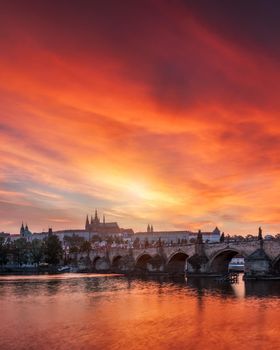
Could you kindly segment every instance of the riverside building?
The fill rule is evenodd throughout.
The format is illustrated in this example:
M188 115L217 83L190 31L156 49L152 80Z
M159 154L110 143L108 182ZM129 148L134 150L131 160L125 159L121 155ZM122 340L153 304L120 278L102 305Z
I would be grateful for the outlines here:
M36 239L44 240L50 233L57 235L62 242L66 236L67 237L78 236L87 240L91 240L93 236L98 236L101 240L105 240L110 236L116 236L132 242L137 238L142 243L146 241L151 242L155 242L159 240L166 243L179 243L177 242L193 243L197 237L197 232L186 230L173 230L163 231L165 230L155 231L153 225L148 224L146 231L134 233L134 231L130 228L121 228L117 222L107 222L104 214L101 221L96 209L94 216L86 216L84 228L80 229L69 229L54 231L51 229L42 232L32 233L26 223L25 227L22 222L19 235L10 235L6 238L13 241L19 238L24 238L29 241ZM204 242L214 243L215 242L219 242L221 233L217 227L212 231L206 232L202 232L202 237Z

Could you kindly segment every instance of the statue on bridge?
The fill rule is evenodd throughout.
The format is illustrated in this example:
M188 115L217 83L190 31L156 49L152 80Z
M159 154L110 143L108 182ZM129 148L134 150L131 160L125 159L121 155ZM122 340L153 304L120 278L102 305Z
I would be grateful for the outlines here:
M260 248L263 249L263 243L262 228L260 227L259 226L258 239L260 243Z

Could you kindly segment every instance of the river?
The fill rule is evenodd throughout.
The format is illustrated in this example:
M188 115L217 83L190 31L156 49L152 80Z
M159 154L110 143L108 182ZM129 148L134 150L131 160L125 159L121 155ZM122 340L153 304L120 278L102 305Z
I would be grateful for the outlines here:
M280 324L279 320L280 300L280 282L243 282L241 278L236 285L225 285L209 280L171 280L163 277L155 279L131 279L121 276L85 274L64 274L62 275L14 276L0 276L0 310L1 314L0 341L0 349L30 350L35 349L127 349L234 349L238 350L243 349L280 349Z

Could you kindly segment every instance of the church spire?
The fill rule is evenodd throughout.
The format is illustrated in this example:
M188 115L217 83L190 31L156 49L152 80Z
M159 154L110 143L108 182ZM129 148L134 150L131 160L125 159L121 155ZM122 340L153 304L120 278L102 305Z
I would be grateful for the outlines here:
M148 224L147 228L147 232L150 233L151 231L150 224Z
M97 209L95 209L95 215L94 220L95 224L99 224L100 222L97 211Z
M89 228L89 219L87 214L86 218L85 229L88 230Z
M20 228L20 234L23 234L25 229L24 230L24 225L22 220L21 230Z

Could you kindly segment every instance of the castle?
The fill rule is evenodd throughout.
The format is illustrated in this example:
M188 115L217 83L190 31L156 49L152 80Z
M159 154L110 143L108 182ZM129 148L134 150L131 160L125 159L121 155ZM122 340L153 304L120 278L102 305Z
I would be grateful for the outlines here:
M102 235L105 234L113 234L111 233L117 234L122 232L117 222L106 222L105 219L105 215L103 215L103 219L102 222L101 222L97 212L97 210L95 210L95 212L94 219L92 215L90 222L89 219L88 214L86 218L85 229L87 232L91 232Z
M183 240L190 242L196 239L198 233L186 230L174 231L162 231L154 230L154 226L152 224L148 224L146 231L134 233L134 231L130 228L120 228L117 222L106 222L104 214L101 222L96 209L95 211L95 215L89 217L87 214L84 229L69 229L54 231L53 233L58 236L61 241L66 237L72 236L76 235L90 241L92 237L96 235L103 239L109 236L113 236L118 235L130 240L139 239L140 242L144 242L147 240L154 242L160 239L166 242L175 242ZM7 235L13 240L21 237L31 241L34 239L39 239L41 240L47 237L49 233L44 231L32 234L26 223L25 227L22 222L19 235ZM203 240L206 242L219 242L221 231L216 227L212 232L202 232Z

